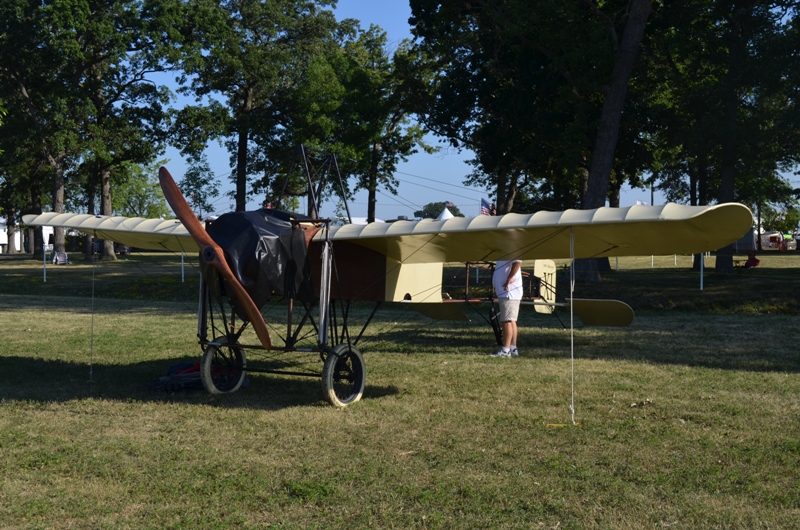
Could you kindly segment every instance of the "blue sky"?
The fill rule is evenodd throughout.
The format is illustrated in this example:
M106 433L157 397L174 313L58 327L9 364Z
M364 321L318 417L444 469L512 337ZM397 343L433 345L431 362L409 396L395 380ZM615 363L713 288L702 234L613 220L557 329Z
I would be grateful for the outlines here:
M392 219L402 215L412 218L414 211L431 202L452 201L467 216L478 215L481 197L490 198L490 193L485 190L464 187L463 182L471 167L465 162L472 157L470 151L458 152L444 146L441 152L431 155L422 152L411 156L408 162L400 164L396 176L399 182L398 195L387 192L378 192L377 218ZM408 23L411 11L407 0L339 0L335 11L338 19L351 18L359 20L364 29L375 23L387 32L390 49L394 47L404 38L411 38ZM228 177L230 173L229 156L223 148L213 143L206 152L211 166L225 190L233 188ZM181 179L187 166L175 149L169 149L166 155L171 161L166 165L177 179ZM366 217L367 201L365 192L359 192L349 204L353 217ZM650 201L650 190L623 190L621 206L632 205L637 199ZM214 202L221 214L233 208L233 199L221 198ZM322 207L322 216L333 216L335 205L329 203ZM247 208L256 208L262 199L256 196ZM436 138L429 137L429 143L436 144ZM656 202L664 201L656 194Z

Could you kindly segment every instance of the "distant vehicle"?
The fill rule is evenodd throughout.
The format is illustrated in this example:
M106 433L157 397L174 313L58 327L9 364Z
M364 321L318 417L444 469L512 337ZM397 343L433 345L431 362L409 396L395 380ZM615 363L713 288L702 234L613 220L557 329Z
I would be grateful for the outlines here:
M797 243L795 239L791 237L791 233L785 235L777 231L771 231L760 234L761 251L775 250L783 252L797 249Z

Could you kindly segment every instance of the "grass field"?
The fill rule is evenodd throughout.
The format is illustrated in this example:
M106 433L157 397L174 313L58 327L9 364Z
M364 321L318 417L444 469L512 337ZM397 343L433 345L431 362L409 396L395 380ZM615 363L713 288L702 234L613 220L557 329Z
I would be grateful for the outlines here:
M577 328L575 334L575 422L571 423L570 335L555 317L524 313L520 320L522 357L515 359L490 359L494 339L479 316L470 323L434 323L404 307L381 310L362 343L368 374L364 399L341 411L321 401L318 379L249 374L250 387L217 399L203 392L153 392L145 385L176 361L197 359L196 326L197 275L187 264L186 281L181 282L179 257L146 255L104 264L47 268L47 282L42 282L41 264L29 261L0 261L0 528L796 528L800 519L800 358L797 347L800 255L765 255L758 270L722 277L707 273L701 294L698 274L688 270L688 257L655 258L625 259L597 285L578 285L579 295L620 298L638 311L631 328ZM355 320L365 319L367 308L356 307Z

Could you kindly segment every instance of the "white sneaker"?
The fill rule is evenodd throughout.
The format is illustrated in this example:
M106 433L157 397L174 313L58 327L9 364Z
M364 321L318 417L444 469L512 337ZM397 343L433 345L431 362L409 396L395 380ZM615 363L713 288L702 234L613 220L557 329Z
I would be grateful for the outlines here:
M519 355L518 349L515 347L510 350L510 356L513 357L518 357Z
M511 356L511 351L505 352L501 349L496 352L496 353L490 355L493 357L510 358Z

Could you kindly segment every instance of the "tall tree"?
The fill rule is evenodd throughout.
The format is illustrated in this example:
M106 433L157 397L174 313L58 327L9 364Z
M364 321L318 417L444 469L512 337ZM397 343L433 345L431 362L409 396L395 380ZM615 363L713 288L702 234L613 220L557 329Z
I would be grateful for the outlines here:
M252 138L280 138L286 126L285 105L292 91L301 83L308 70L308 64L334 40L338 26L332 12L323 8L333 4L333 0L278 0L267 2L252 0L229 0L220 2L209 0L189 0L190 9L184 31L193 46L183 59L184 81L189 84L183 91L195 95L199 104L186 109L180 114L184 124L184 149L187 153L203 144L204 137L197 140L195 124L202 122L211 126L211 136L223 138L231 155L237 212L246 208L248 177L264 170L253 163L269 146L255 144ZM223 97L226 106L221 106L213 101L215 97Z
M591 159L586 195L583 207L589 209L603 207L608 196L609 181L614 164L621 122L630 80L651 10L651 0L630 0L624 22L621 38L617 38L617 26L619 22L602 11L593 0L586 0L595 14L607 21L609 33L614 50L614 62L608 84L602 88L603 102Z
M64 211L65 173L69 159L87 162L99 172L102 195L102 212L111 214L110 167L129 161L150 161L163 144L163 106L169 94L156 88L147 78L147 74L163 69L160 60L170 52L179 2L170 0L3 0L3 22L0 49L3 93L10 94L20 103L18 111L26 116L29 126L23 133L36 136L42 156L52 168L53 180L52 208L57 212ZM56 229L55 250L64 251L63 229Z
M408 42L402 42L392 55L388 51L386 33L378 27L372 25L368 30L361 33L358 39L346 45L344 49L348 59L342 82L345 90L340 112L341 141L349 147L356 162L354 172L357 178L356 189L366 189L368 194L367 223L375 222L376 215L377 193L382 186L395 194L397 182L394 176L398 162L406 160L420 147L430 154L437 150L425 143L423 139L427 131L418 123L411 123L410 117L413 107L413 86L412 71L416 76L425 71L421 68L420 58L414 56Z
M629 77L650 8L649 0L612 1L600 3L589 0L497 0L459 1L412 0L412 26L423 50L438 60L440 75L433 80L433 95L420 110L427 125L454 145L472 148L476 154L471 182L496 189L499 214L511 211L518 190L545 180L565 179L578 189L584 206L601 194L605 203L619 137L633 143L641 140L634 134L618 135ZM635 178L642 168L641 159L638 167L628 162L625 177Z
M157 176L159 167L166 161L161 161L146 166L126 162L119 170L127 173L127 177L117 186L112 202L113 214L129 217L158 218L165 218L171 216L171 211L165 199Z
M794 126L798 123L797 72L800 68L800 44L797 25L799 3L795 1L739 1L683 0L666 4L654 21L655 28L646 42L648 69L639 86L647 94L653 118L649 132L664 166L662 186L675 198L688 195L690 204L738 201L753 205L776 201L776 191L782 189L784 198L788 197L789 188L776 179L778 170L787 170L797 163L800 152ZM716 270L722 272L733 271L732 257L729 247L717 253Z
M14 102L11 112L24 116L24 126L16 130L18 135L34 139L40 156L52 167L52 190L53 212L63 212L65 163L78 144L77 124L85 110L85 104L73 97L79 75L68 76L68 51L80 51L79 47L62 49L62 34L72 31L71 20L56 5L28 0L2 0L0 11L4 14L0 19L0 80L3 99ZM55 249L64 251L64 229L56 229L55 234ZM74 5L64 2L66 10L80 12Z

